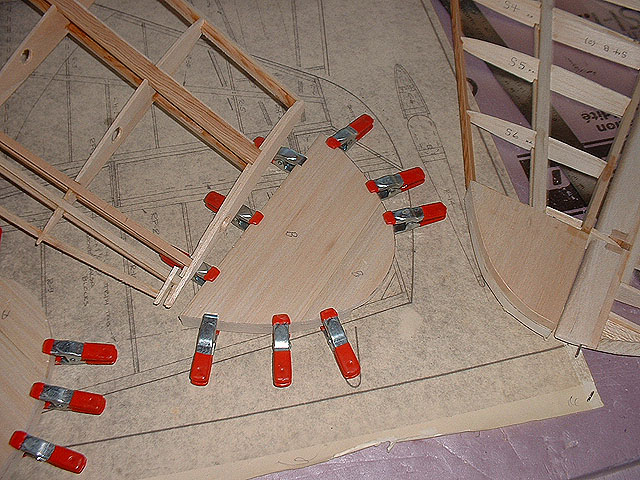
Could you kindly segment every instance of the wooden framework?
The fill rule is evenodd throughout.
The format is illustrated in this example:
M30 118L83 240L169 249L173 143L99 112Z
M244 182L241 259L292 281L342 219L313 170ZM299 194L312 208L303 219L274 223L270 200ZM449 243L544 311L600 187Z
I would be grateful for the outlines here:
M479 40L464 37L457 23L452 21L455 56L464 62L464 51L531 83L534 98L532 129L467 109L460 113L468 121L500 138L532 152L529 207L474 182L467 176L468 189L465 202L475 254L484 277L503 307L522 322L541 335L553 335L567 343L608 352L640 355L640 326L610 311L615 300L640 308L640 290L632 286L633 272L640 266L640 121L638 107L640 100L640 79L630 98L553 64L553 42L558 42L636 70L640 70L640 44L622 35L553 7L553 0L505 2L498 0L475 0L480 4L535 29L537 57ZM622 118L615 140L605 161L550 137L550 113L551 91ZM547 173L550 160L597 178L596 187L583 220L576 219L547 206ZM464 162L474 162L466 153L471 150L472 131L461 119ZM467 84L462 69L456 73L458 85ZM633 8L640 8L635 2L611 2ZM459 1L452 1L453 14Z
M188 25L187 29L156 65L120 37L87 9L94 0L27 0L30 4L42 12L43 16L0 71L0 105L4 103L66 36L70 36L134 87L135 91L106 132L75 179L70 178L11 138L0 132L0 150L65 194L60 197L39 185L5 159L0 159L0 174L53 211L45 227L40 229L0 206L0 217L37 239L37 243L43 242L155 298L155 303L171 307L184 286L193 276L207 254L217 233L226 228L259 180L274 156L304 112L303 103L256 64L243 51L183 0L163 0L164 4ZM154 103L241 171L219 212L209 225L192 254L187 255L92 193L88 187L111 156L126 139ZM202 36L276 100L287 111L258 148L171 77ZM55 225L62 217L162 281L162 288L156 288L61 241L52 234ZM156 253L184 267L171 269L148 251L124 241L73 205L77 201Z

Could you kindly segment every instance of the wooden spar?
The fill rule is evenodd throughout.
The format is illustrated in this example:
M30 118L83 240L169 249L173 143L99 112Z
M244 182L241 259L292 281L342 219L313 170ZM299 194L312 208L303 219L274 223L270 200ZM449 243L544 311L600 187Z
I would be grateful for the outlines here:
M262 176L295 124L300 121L304 110L304 103L299 99L286 112L267 136L261 147L261 151L256 161L243 170L231 189L220 209L212 220L203 234L195 250L191 256L192 262L182 270L180 282L173 287L164 303L165 307L170 308L173 304L182 289L193 276L210 250L212 241L218 232L227 228L234 216Z
M13 214L0 205L0 217L34 238L41 238L44 243L65 254L139 291L153 297L158 294L158 290L150 286L138 278L123 272L122 270L112 266L81 250L68 244L49 234L43 235L41 230L25 220Z
M74 192L81 203L103 218L138 240L155 251L185 265L189 264L191 260L185 253L179 250L145 227L137 223L108 203L98 197L86 188L65 175L9 137L0 131L0 148L15 160L31 170L38 175L60 189ZM59 207L68 215L71 204L65 200L59 200Z
M279 101L284 107L289 108L297 101L296 97L283 86L276 81L266 72L255 64L253 60L225 35L206 20L205 20L202 29L202 34L217 47L232 61L271 95ZM194 7L182 0L160 0L164 3L171 9L184 21L188 24L203 20L204 18Z
M640 44L632 39L612 30L554 7L553 12L553 21L554 27L553 40L602 58L636 69L640 69ZM532 27L540 22L540 3L533 0L517 0L518 9L509 8L508 3L501 0L476 0L476 2L517 21ZM635 2L638 0L626 0Z
M147 79L154 90L223 145L233 149L242 160L248 163L253 163L258 154L258 148L243 135L236 130L167 74L161 70L143 55L125 41L90 12L79 5L73 0L51 0L61 13L70 20L77 29L106 51L107 55L103 59L113 65L112 57L118 60L141 79Z
M475 180L476 176L475 171L475 163L473 149L472 135L469 118L467 113L468 109L468 89L463 47L461 40L462 36L462 23L459 0L452 0L450 4L451 6L451 15L454 55L458 99L459 113L459 118L462 141L463 156L465 180L465 188L469 187L470 182Z
M550 90L582 103L618 116L622 116L628 104L630 99L624 95L555 65L551 65L551 77ZM464 37L463 42L465 51L493 65L529 82L533 82L538 77L539 60L521 52L480 40Z
M129 136L135 127L153 103L154 91L145 79L136 90L107 130L76 177L76 181L82 186L87 187L104 166L111 156ZM200 37L200 31L203 21L199 21L190 26L165 54L158 63L158 67L170 74L174 73L187 56ZM43 235L47 234L62 217L63 209L57 208L46 224L42 231ZM72 190L68 190L63 198L71 204L75 203L76 195ZM42 238L38 237L36 244L40 243ZM180 260L184 264L184 259Z
M50 7L5 64L0 71L0 106L4 103L65 37L69 33L67 29L68 20L58 12L55 7ZM79 0L84 6L89 7L95 0Z
M65 217L75 225L99 241L163 281L167 278L169 268L158 259L150 258L143 252L139 251L119 237L114 235L75 207L49 193L48 190L44 189L13 168L5 158L0 157L0 175L4 177L44 205L53 210L57 207L62 207L65 211Z
M640 78L637 79L631 99L623 116L612 145L607 156L606 166L602 174L599 176L585 215L582 228L587 234L594 226L611 179L616 168L620 155L628 134L631 127L632 121L640 103Z
M495 117L477 112L469 111L470 121L475 125L521 148L530 150L534 147L535 131L526 127ZM549 142L549 159L593 177L598 178L607 164L599 158L550 137Z
M609 3L627 8L638 11L640 11L640 0L604 0Z

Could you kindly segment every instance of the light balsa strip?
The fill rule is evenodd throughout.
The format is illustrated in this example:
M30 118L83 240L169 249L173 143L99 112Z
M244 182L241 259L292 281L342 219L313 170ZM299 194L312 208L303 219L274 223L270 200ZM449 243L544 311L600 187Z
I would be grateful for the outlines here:
M89 157L76 177L76 181L87 188L113 154L119 148L152 105L155 92L146 78L126 103ZM170 74L174 73L190 52L201 35L200 31L203 21L201 20L187 29L165 54L158 63L158 67ZM42 231L42 235L47 235L63 215L63 209L57 208L49 219ZM77 197L73 191L69 190L64 195L65 200L73 204ZM41 238L37 238L36 244L40 244Z
M605 0L606 2L627 8L638 11L640 11L640 1L638 0Z
M574 73L553 65L551 70L551 90L574 100L615 115L622 116L630 99L623 95ZM533 82L537 78L539 61L535 58L521 52L480 40L464 37L463 42L465 51L488 63L493 65L529 82Z
M473 111L468 111L472 123L498 137L524 149L529 150L533 148L536 134L532 129L488 115ZM594 177L598 177L606 165L604 161L583 151L568 145L554 138L550 138L549 149L549 159Z
M30 223L5 209L4 207L0 206L0 217L34 238L38 238L42 236L44 243L49 245L53 248L105 274L150 296L154 297L158 294L158 290L148 285L138 278L123 272L123 271L106 263L87 253L62 241L51 235L41 235L42 231Z
M4 65L0 71L0 106L4 103L68 34L67 26L70 22L52 6L47 10L39 21ZM78 0L88 8L94 0Z
M629 285L621 283L619 287L618 291L615 296L615 299L621 302L635 307L640 309L640 290Z
M545 212L550 216L570 226L579 230L582 224L582 221L576 218L565 213L548 206L547 205Z
M640 69L640 44L632 39L612 30L562 10L555 8L553 14L553 21L554 27L553 40L594 55L636 69ZM531 0L511 0L507 3L503 0L475 0L476 2L512 19L531 27L540 23L540 12L539 3ZM607 0L610 2L633 9L638 10L638 0Z

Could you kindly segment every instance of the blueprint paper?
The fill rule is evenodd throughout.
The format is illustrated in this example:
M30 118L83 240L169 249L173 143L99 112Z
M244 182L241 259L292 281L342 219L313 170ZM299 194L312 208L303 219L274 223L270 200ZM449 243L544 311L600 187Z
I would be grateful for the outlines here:
M371 300L342 322L363 367L359 385L346 384L320 331L293 337L293 386L280 391L271 385L271 337L221 332L208 387L191 386L188 376L197 330L183 327L177 317L198 287L189 285L171 310L152 306L152 299L46 247L34 247L32 239L5 224L0 257L2 276L12 277L40 297L55 337L116 343L120 359L114 366L55 367L50 383L101 393L107 398L107 409L98 417L56 411L43 413L34 433L87 455L86 478L241 478L318 463L339 454L376 443L488 428L596 408L602 405L583 358L553 340L544 341L504 313L479 274L470 245L461 199L464 191L455 84L449 47L429 2L340 2L328 0L254 2L217 0L193 2L214 23L306 102L305 117L288 141L302 153L318 135L330 135L364 112L374 116L376 128L348 154L370 179L420 165L428 175L424 185L385 202L388 209L441 201L449 207L447 220L396 237L396 257L390 273ZM239 173L154 106L92 184L93 191L185 251L192 251L211 217L201 200L210 189L226 194ZM73 177L134 90L67 38L1 109L2 130ZM201 40L173 77L249 138L268 133L283 111ZM161 5L149 0L138 2L100 1L90 10L156 63L186 27ZM5 61L40 17L21 2L0 3L1 59ZM476 143L479 181L510 195L514 194L490 140ZM146 275L64 221L53 233L134 275ZM42 227L51 213L2 180L0 204ZM73 475L26 459L14 463L8 478L67 478ZM260 209L286 174L271 168L254 191L247 205ZM241 232L230 231L219 239L207 262L217 263Z

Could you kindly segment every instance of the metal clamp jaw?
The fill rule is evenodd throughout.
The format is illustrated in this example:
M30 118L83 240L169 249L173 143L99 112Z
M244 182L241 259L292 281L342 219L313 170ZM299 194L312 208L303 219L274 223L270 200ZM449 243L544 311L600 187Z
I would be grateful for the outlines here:
M45 402L45 409L49 409L70 410L76 412L97 415L101 414L104 410L106 405L106 400L102 395L78 390L73 390L62 387L37 382L33 384L29 395L34 398Z
M354 144L370 131L372 130L374 121L373 118L366 114L363 114L347 126L339 130L332 136L327 139L326 143L329 147L334 149L339 148L345 151L349 150Z
M346 379L351 379L360 375L360 364L348 340L335 309L329 308L322 311L320 314L322 324L321 328L326 338L328 344L332 350L339 368L342 374Z
M79 453L69 449L30 435L23 431L15 431L8 443L15 448L33 457L38 461L46 462L65 470L75 473L81 473L85 466L87 461L85 456Z
M264 217L264 216L261 212L253 210L246 205L242 205L231 222L233 225L242 230L246 230L250 224L255 225L259 224ZM218 192L212 191L205 196L204 202L207 207L208 208L215 213L217 213L221 207L226 197Z
M109 365L115 363L117 359L117 350L114 344L98 343L85 343L68 340L62 340L48 339L44 341L42 349L43 353L55 356L55 360L56 364L78 364L82 363L91 364Z
M196 347L190 371L190 380L192 384L199 386L206 386L209 381L216 344L219 331L217 328L218 315L214 314L205 313L202 318L197 340Z
M384 221L388 224L394 226L394 233L398 233L443 220L446 216L446 206L440 202L434 203L417 207L410 207L392 211L388 211L383 214Z
M272 322L273 330L272 337L273 359L273 384L277 387L286 387L292 384L291 342L290 337L290 317L285 314L273 315Z
M282 146L273 158L271 163L280 169L288 173L292 171L295 166L302 165L307 159L307 157L288 147ZM259 136L254 139L254 143L256 147L260 147L264 141L264 137Z
M397 194L418 186L424 182L425 178L424 171L419 167L415 167L410 169L402 171L393 175L387 175L374 180L370 180L365 184L368 190L372 193L377 193L380 199L384 199L389 198Z

